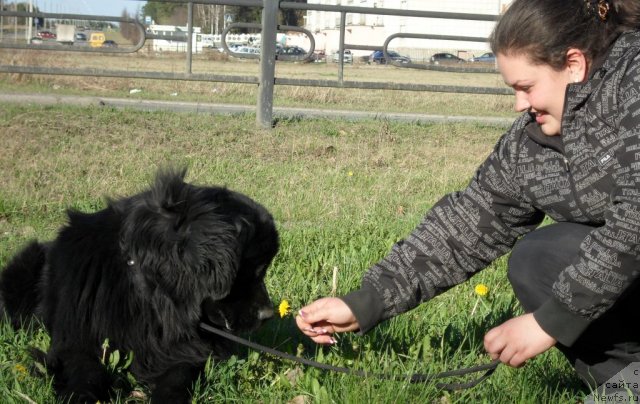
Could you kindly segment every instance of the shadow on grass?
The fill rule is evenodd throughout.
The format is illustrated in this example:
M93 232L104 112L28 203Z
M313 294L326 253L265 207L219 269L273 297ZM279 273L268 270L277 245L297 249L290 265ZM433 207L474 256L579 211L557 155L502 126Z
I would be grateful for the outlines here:
M293 318L272 320L250 338L256 342L290 354L332 365L362 370L371 371L371 365L390 374L406 374L415 370L431 374L490 362L483 348L483 337L488 330L487 325L495 326L522 313L513 299L500 305L500 309L492 310L484 316L471 317L461 316L453 318L444 328L428 327L424 329L410 328L405 332L398 333L397 324L386 322L367 335L344 334L339 336L340 342L334 347L320 347L298 331ZM538 391L558 392L567 397L582 397L589 392L560 353L551 351L529 362L516 377L521 378L522 385L537 386ZM296 365L290 361L262 354L261 360L273 365L291 367ZM243 358L252 350L242 348ZM476 374L462 378L468 380L482 374ZM401 362L410 363L407 369ZM499 388L498 383L489 389ZM445 381L462 381L453 379Z
M398 333L395 325L388 322L383 323L365 337L354 334L343 334L335 336L341 341L335 346L318 346L300 332L292 318L271 320L259 330L249 337L252 341L283 352L309 359L322 361L339 366L353 365L353 369L359 369L367 362L373 360L385 368L383 361L398 361L426 356L425 347L415 342L428 338L428 349L431 353L433 362L457 363L461 361L461 357L468 357L470 353L485 354L482 342L486 329L485 324L498 324L514 316L513 311L493 311L484 317L464 322L452 322L438 332L430 327L425 330L413 329ZM236 354L244 359L252 350L244 347L236 347ZM287 362L285 360L266 355L263 359L270 361ZM432 352L438 352L437 359ZM469 366L461 363L460 366Z

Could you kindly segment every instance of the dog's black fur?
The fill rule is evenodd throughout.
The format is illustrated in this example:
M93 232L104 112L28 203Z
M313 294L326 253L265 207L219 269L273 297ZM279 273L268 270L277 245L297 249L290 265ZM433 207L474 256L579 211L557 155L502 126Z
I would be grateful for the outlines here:
M229 345L198 330L198 325L202 320L236 332L253 330L274 313L263 279L266 271L278 249L278 237L272 217L265 208L243 195L224 188L195 186L184 182L185 170L169 170L158 174L155 184L147 191L130 197L109 201L107 209L92 213L68 212L69 220L52 243L32 242L16 255L0 275L0 311L17 328L34 316L41 320L52 337L49 351L39 355L52 375L57 396L76 402L109 401L114 381L112 375L101 362L102 344L108 338L111 349L121 353L134 352L130 370L137 380L150 386L152 403L189 403L193 383L201 373L208 357L223 358L229 354Z

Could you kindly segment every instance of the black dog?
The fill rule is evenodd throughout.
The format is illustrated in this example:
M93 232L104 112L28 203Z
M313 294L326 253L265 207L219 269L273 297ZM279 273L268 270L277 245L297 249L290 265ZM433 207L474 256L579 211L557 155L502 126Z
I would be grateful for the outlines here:
M111 350L134 354L130 370L139 382L149 384L152 403L189 403L191 386L201 373L208 357L221 358L228 356L228 344L199 332L198 324L203 320L235 332L254 330L274 312L263 281L266 271L278 249L278 236L272 217L265 208L243 195L223 188L195 186L184 182L185 170L161 172L150 190L127 198L109 201L107 208L95 213L68 212L69 221L51 243L32 242L13 259L0 275L0 311L18 328L33 315L43 322L51 336L50 350L40 355L52 377L57 396L76 402L109 401L114 375L102 364L103 342L108 339Z

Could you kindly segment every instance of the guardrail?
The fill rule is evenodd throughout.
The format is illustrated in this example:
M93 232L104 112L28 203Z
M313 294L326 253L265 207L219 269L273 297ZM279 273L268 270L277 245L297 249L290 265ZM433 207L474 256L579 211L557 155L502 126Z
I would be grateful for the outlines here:
M187 47L185 73L175 73L143 71L124 71L104 69L61 69L30 66L0 65L0 73L41 74L177 80L246 83L257 84L259 88L256 112L258 126L269 128L273 125L273 93L275 85L351 88L492 94L512 94L512 90L505 88L460 86L358 81L344 81L344 49L381 51L389 64L404 68L465 72L496 73L494 68L452 68L441 66L407 63L402 64L392 60L388 54L388 46L395 38L440 39L459 41L486 42L488 38L476 37L399 33L389 36L382 45L355 44L345 43L346 15L350 13L480 21L495 21L500 17L496 15L422 11L319 4L309 4L271 0L157 0L162 2L187 4ZM260 59L260 77L205 74L193 74L192 69L193 4L262 7L262 23L233 23L223 31L222 44L225 51L234 56ZM338 80L291 79L274 77L276 60L304 60L312 57L316 40L311 32L301 27L281 26L277 23L279 9L328 11L340 13L340 20ZM16 49L114 53L133 53L142 48L148 39L162 39L163 37L145 31L144 26L137 20L118 17L87 15L0 11L0 17L50 18L84 20L108 21L132 24L139 32L139 41L130 48L99 48L54 46L43 44L0 43L0 48L12 48ZM241 54L231 51L227 45L226 38L230 31L239 28L261 29L261 48L259 54ZM304 56L276 55L277 31L295 31L304 33L309 39L311 46Z

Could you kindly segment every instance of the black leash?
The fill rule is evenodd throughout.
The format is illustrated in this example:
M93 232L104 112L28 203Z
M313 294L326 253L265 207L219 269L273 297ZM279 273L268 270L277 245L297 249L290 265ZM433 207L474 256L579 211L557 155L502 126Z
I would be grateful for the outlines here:
M412 383L419 383L430 382L439 379L466 375L481 372L486 372L478 378L462 383L436 383L437 388L449 391L468 389L477 385L489 377L495 370L499 364L499 360L495 360L489 363L481 365L450 371L443 372L431 375L424 374L420 374L393 376L370 373L364 371L329 365L321 363L289 354L258 344L237 336L204 323L200 323L200 329L217 335L259 351L273 355L278 357L320 369L365 377L374 377L380 379L401 381L408 380Z

